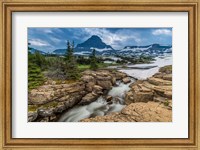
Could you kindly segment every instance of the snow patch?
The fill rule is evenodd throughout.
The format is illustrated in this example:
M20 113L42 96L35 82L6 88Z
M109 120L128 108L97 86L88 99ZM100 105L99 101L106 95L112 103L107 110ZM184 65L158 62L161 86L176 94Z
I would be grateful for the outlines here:
M139 47L135 48L127 47L121 50L122 52L127 51L144 51L150 49L148 48L152 48L152 45L151 45L148 47L142 48L138 46Z
M111 48L105 48L101 49L92 47L90 47L91 50L94 49L99 52L101 52L105 51L112 50Z
M87 55L92 53L88 51L83 51L81 52L76 52L73 54L78 55Z
M127 74L128 74L128 75L140 80L145 80L150 77L152 76L159 71L159 68L169 65L172 65L172 57L171 55L167 56L167 55L163 58L161 58L157 57L155 61L153 63L149 64L142 64L132 65L128 65L128 67L139 67L137 68L141 67L141 69L140 69L124 69L118 70L123 72ZM147 66L151 66L153 65L157 66L157 67L149 69L142 69L143 68Z

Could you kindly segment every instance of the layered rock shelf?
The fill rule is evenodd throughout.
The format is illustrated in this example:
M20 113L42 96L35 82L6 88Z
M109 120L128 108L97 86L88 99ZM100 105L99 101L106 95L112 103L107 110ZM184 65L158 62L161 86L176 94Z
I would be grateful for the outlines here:
M171 66L166 66L162 68L160 68L159 72L154 75L146 80L139 80L130 85L130 90L126 93L125 100L126 107L121 110L123 111L108 114L105 116L98 116L94 118L89 118L81 120L81 121L86 122L171 122L172 120L172 71Z
M116 80L121 80L125 78L126 74L118 71L108 70L99 70L97 71L87 71L83 72L82 77L79 81L72 83L64 83L66 82L58 83L55 81L47 81L44 85L30 91L28 95L28 121L32 122L33 121L47 122L52 121L57 121L57 120L61 113L78 104L81 105L85 105L90 103L94 101L101 95L107 92L112 86L116 84Z
M145 80L138 80L132 83L130 78L124 73L119 71L113 70L84 71L79 81L74 82L64 81L60 82L52 81L47 81L44 85L30 91L28 95L28 121L32 122L34 121L47 122L51 122L58 121L59 117L65 112L66 112L71 108L78 105L87 105L95 101L102 95L104 96L108 104L112 104L114 98L108 94L107 94L110 89L117 86L117 80L125 84L130 87L125 94L125 98L123 98L123 109L119 112L112 112L108 113L104 116L97 116L90 118L82 119L81 122L172 122L172 70L171 66L166 66L159 69L159 72Z
M172 73L169 68L171 67L167 66L164 68L166 68L165 70L163 69L164 67L159 70L159 72L154 75L146 80L139 80L136 82L130 85L131 89L131 90L126 93L125 102L127 105L132 103L139 102L146 102L151 101L162 102L169 107L171 107L172 95Z

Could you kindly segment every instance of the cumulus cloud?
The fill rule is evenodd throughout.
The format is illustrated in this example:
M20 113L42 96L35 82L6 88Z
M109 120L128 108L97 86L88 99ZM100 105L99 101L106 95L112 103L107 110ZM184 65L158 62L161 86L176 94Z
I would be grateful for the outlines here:
M114 33L111 32L104 28L86 28L82 29L88 34L88 36L87 38L93 35L96 35L100 37L105 43L110 45L114 48L116 49L120 49L128 44L129 45L135 43L139 44L140 43L142 42L142 39L137 35L131 31L129 30L120 30Z
M172 33L171 28L29 28L28 33L29 43L35 48L46 51L52 51L59 48L65 48L66 46L66 42L67 40L76 42L75 43L75 45L83 42L89 38L93 35L95 35L99 36L102 40L104 42L109 45L111 45L114 49L119 50L126 46L143 45L148 45L154 43L167 44L171 44L172 37L171 39Z
M155 29L157 30L153 30L152 34L155 35L171 35L172 33L172 31L168 29Z
M47 42L39 39L30 39L29 42L32 46L39 46L40 47L49 46L51 45Z

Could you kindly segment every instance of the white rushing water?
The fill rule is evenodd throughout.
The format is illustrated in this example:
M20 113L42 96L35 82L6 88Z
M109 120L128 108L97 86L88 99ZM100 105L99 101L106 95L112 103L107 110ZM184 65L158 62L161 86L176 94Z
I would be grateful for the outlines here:
M81 120L87 118L98 116L103 116L112 112L118 112L122 110L125 106L124 104L124 100L125 92L126 92L130 89L129 86L129 85L135 81L133 78L131 81L131 83L127 84L121 83L123 82L117 82L117 86L113 87L108 93L107 95L109 95L113 97L113 103L111 104L107 104L110 102L108 102L101 96L94 102L91 103L87 105L81 106L76 106L69 110L60 117L59 122L76 122Z
M155 61L149 64L143 64L129 65L126 67L137 67L142 69L140 69L120 69L119 71L123 72L127 74L128 74L128 75L140 80L144 80L148 78L149 77L153 76L154 74L158 72L159 68L167 65L172 65L172 55L166 55L165 57L161 58L157 57ZM150 69L143 69L144 68L148 66L157 66Z
M108 93L107 96L109 95L113 97L112 102L112 104L106 101L104 97L100 96L96 101L84 106L76 106L72 108L62 115L60 119L59 118L59 122L77 122L83 119L98 116L103 116L112 112L118 112L122 110L125 107L124 102L125 92L129 90L129 85L135 81L133 78L130 84L125 84L121 82L117 82L117 86L113 87ZM137 79L144 80L149 77L153 75L157 72L158 72L159 68L168 65L172 65L172 56L170 55L166 55L166 56L161 58L157 57L155 61L149 64L128 65L129 68L123 69L118 70L122 72L123 72Z

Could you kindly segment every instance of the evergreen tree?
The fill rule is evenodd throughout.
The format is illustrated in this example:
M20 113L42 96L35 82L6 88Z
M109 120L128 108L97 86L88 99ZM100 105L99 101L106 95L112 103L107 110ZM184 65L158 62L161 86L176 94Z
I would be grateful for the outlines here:
M91 57L90 69L95 70L99 69L98 68L96 55L96 51L97 50L93 49Z
M28 53L28 89L32 89L38 87L36 86L42 85L44 81L44 77L41 71L40 65L39 67L36 60L35 54Z
M32 63L29 63L28 68L29 66L28 73L28 87L29 89L36 88L38 86L43 84L44 80L43 73L42 75L41 70L36 64Z
M73 56L73 51L70 45L70 43L71 42L67 41L67 48L65 58L66 62L67 61L71 60Z
M35 57L35 63L42 69L40 70L44 70L47 66L47 62L44 56L38 52L36 51L34 55Z
M77 79L79 76L78 68L77 65L76 60L73 54L74 50L74 41L71 46L69 40L67 43L67 49L65 59L66 63L65 67L65 71L66 73L67 79Z

